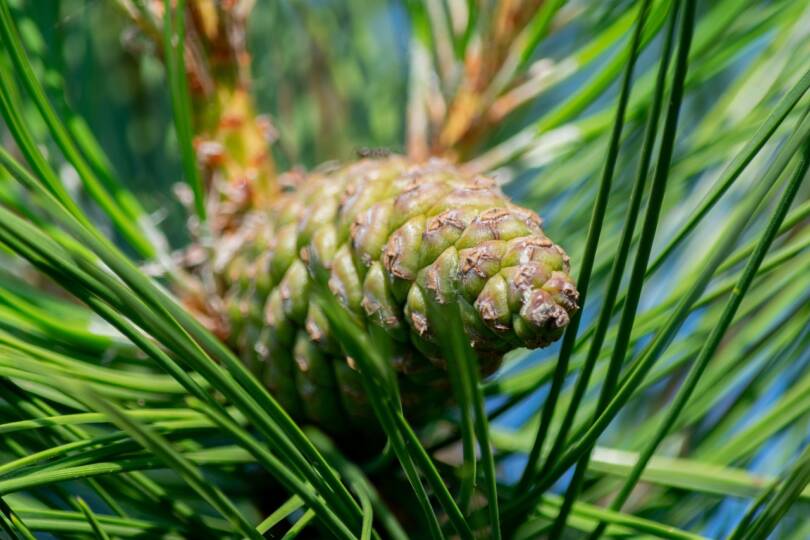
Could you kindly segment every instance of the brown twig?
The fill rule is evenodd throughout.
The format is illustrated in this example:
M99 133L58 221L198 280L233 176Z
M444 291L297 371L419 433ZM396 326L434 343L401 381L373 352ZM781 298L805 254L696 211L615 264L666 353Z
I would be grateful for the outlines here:
M277 192L275 165L269 147L274 137L275 129L267 116L258 114L251 91L250 56L246 44L247 20L254 2L250 0L188 0L185 50L186 73L193 102L193 123L195 148L209 192L209 204L219 205L218 222L211 224L213 233L233 227L239 215L249 208L267 203ZM119 4L146 36L153 40L158 52L163 48L161 27L164 7L163 0L118 0Z
M510 51L516 42L516 38L524 29L545 0L504 0L495 7L490 15L486 16L480 34L468 47L465 55L463 76L457 91L448 105L448 112L433 143L432 153L444 155L461 161L471 154L485 134L491 132L492 127L503 118L503 103L499 103L499 113L491 114L491 108L501 92L493 91L492 85L510 56Z

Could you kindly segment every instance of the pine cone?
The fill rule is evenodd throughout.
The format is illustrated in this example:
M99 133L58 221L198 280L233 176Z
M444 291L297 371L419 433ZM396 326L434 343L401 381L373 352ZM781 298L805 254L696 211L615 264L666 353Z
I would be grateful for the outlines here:
M268 208L253 210L222 244L216 263L228 340L292 416L319 424L334 433L367 424L372 415L353 362L344 357L323 313L311 299L312 276L327 272L329 289L359 321L382 328L395 344L393 367L398 373L405 409L416 422L447 402L449 382L436 331L426 308L428 295L440 303L458 302L465 329L485 376L498 368L503 354L518 347L544 347L558 339L577 308L578 293L569 274L568 255L544 235L538 215L511 203L490 178L468 178L454 166L439 160L417 165L395 155L382 159L365 159L346 166L327 166L303 178L295 189L279 196Z

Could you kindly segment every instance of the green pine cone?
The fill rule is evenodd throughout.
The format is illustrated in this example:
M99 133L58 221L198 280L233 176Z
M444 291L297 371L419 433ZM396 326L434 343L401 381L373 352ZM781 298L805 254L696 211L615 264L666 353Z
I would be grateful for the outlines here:
M297 180L296 188L280 196L269 209L254 209L223 243L216 262L230 343L292 417L314 422L333 432L366 425L372 417L355 365L344 357L323 313L311 299L311 276L326 271L330 290L357 319L384 329L395 345L393 367L398 373L405 409L416 422L446 404L449 384L435 329L426 308L428 296L439 302L458 302L469 341L477 354L483 375L496 370L504 353L519 347L542 348L559 338L577 308L578 294L569 273L569 259L563 250L544 235L538 215L511 203L489 177L467 178L458 168L439 160L416 165L401 157L394 156L377 160L366 159L346 166L329 166Z

